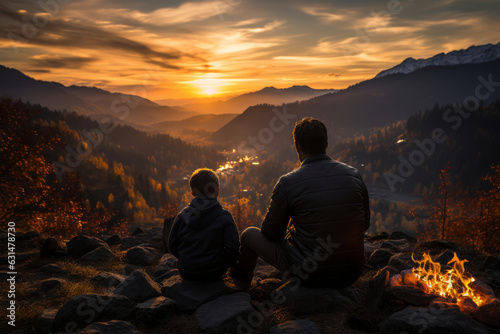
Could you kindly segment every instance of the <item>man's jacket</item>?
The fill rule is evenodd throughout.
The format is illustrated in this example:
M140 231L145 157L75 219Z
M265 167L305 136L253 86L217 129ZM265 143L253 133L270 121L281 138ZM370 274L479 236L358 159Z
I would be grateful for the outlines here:
M286 256L287 264L293 276L299 277L306 285L341 287L352 283L360 276L364 263L364 233L370 223L369 199L367 189L357 169L332 159L325 154L311 156L304 160L299 168L281 177L273 191L270 204L261 228L264 235L271 241L282 241Z
M198 277L202 280L206 278L215 278L222 275L230 266L235 264L239 257L239 238L237 228L231 215L228 211L223 209L215 198L205 197L198 197L193 199L190 205L183 209L176 217L171 230L169 240L169 251L178 258L178 269L181 274L194 280Z

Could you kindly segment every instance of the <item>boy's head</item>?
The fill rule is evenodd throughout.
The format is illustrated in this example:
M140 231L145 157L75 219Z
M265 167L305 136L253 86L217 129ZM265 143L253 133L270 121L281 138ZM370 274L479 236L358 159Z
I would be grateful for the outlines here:
M206 168L202 168L194 171L190 178L189 183L192 191L192 195L196 197L204 196L207 197L213 197L217 198L219 194L219 180L215 172L210 169Z

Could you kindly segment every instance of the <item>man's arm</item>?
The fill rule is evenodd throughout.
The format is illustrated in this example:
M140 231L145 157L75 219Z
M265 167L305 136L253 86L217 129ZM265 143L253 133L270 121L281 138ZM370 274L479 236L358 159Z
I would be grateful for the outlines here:
M178 247L179 243L178 236L179 225L181 222L180 214L178 214L175 219L171 229L168 242L168 246L171 254L178 258Z
M230 265L235 265L238 260L240 256L239 250L240 246L239 236L237 227L231 214L227 211L222 214L225 215L224 230L224 253L226 258Z
M283 239L290 219L290 211L288 205L285 183L285 179L280 178L273 190L270 203L267 210L265 218L261 226L261 231L268 240L273 241L278 241Z

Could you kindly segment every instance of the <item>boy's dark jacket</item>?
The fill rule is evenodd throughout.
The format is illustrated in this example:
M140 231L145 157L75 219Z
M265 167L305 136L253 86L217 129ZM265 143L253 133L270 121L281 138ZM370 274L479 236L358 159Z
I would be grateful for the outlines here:
M237 227L230 213L222 208L220 204L215 198L207 197L195 197L191 203L178 214L172 227L169 239L169 248L171 253L178 258L178 268L181 274L200 276L205 275L217 275L236 263L239 257L239 239Z

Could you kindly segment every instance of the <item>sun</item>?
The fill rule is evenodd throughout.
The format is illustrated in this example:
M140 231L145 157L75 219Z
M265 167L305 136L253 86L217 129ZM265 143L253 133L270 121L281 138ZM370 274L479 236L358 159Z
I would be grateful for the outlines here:
M216 93L215 89L211 88L208 88L204 90L203 93L204 94L210 96L214 95Z

